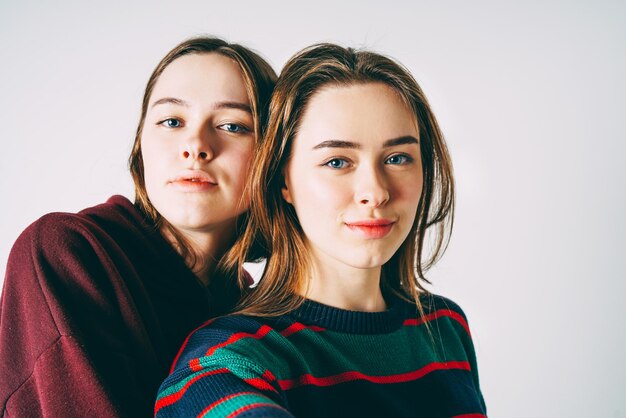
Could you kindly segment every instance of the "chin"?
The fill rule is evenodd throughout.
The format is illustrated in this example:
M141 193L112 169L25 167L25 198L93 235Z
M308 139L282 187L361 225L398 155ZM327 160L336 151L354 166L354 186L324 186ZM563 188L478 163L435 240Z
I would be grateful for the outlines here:
M364 269L369 269L378 268L385 264L391 257L381 256L383 255L377 256L367 255L362 258L349 260L352 262L345 263L355 268Z
M215 219L207 219L206 213L202 214L190 213L189 212L181 213L177 211L171 211L164 213L162 213L163 217L173 226L177 229L196 230L203 229L215 222Z

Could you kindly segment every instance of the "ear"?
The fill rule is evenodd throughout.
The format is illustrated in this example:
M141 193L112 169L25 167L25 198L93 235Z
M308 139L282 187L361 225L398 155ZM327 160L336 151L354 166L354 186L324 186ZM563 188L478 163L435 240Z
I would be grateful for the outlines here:
M291 204L293 204L293 202L291 194L287 185L286 184L281 188L281 192L283 197L285 201Z
M289 203L293 205L293 200L288 186L289 180L287 173L287 170L284 170L283 173L284 184L282 188L281 187L281 192L284 200Z

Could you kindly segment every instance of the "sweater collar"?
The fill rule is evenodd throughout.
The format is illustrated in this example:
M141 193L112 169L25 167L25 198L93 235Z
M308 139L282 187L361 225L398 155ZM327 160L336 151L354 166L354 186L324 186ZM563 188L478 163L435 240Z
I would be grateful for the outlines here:
M306 325L315 325L329 330L357 334L375 334L388 333L398 329L402 326L404 318L404 309L405 303L398 298L394 297L389 297L387 301L388 306L387 310L380 312L366 312L345 310L326 305L307 299L304 302L300 307L290 314L296 320Z

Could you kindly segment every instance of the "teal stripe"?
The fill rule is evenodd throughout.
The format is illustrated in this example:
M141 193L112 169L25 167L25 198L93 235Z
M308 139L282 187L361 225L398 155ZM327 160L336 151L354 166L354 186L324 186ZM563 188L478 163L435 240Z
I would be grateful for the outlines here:
M157 399L157 401L167 396L174 394L178 392L184 388L186 384L198 376L206 373L212 370L210 369L204 369L197 372L195 372L176 383L159 392ZM219 369L221 367L216 367L215 370ZM189 370L184 370L185 374Z
M241 378L260 377L264 371L260 368L256 372L260 374L254 377L250 372L250 360L253 364L268 366L279 380L291 379L307 373L317 376L328 376L349 371L358 371L368 375L379 376L401 374L418 370L433 362L456 361L468 361L464 348L467 344L469 337L461 324L449 317L442 317L430 322L433 339L425 326L405 326L392 333L380 335L347 334L331 331L316 332L307 329L294 334L287 338L273 331L261 340L243 339L218 350L210 357L201 359L203 365L228 364L230 369ZM248 359L238 368L233 359L238 357ZM441 342L442 338L446 342L445 347Z
M203 417L214 417L223 418L243 407L256 404L278 406L277 404L267 397L261 395L250 393L241 393L243 394L238 394L224 401L222 401L200 416Z

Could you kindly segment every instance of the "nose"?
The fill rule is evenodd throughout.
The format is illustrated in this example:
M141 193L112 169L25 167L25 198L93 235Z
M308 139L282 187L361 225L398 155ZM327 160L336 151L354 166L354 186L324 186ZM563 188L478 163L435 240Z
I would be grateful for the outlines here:
M355 200L357 204L372 207L378 207L387 203L390 197L388 186L383 173L378 169L374 167L362 167L357 174L358 178L355 193Z
M214 150L211 141L210 135L206 132L202 132L202 130L191 133L181 144L180 155L183 160L198 160L201 162L207 162L214 158Z
M183 159L187 159L210 160L212 157L212 153L207 151L199 151L191 149L187 149L182 152L182 155Z

